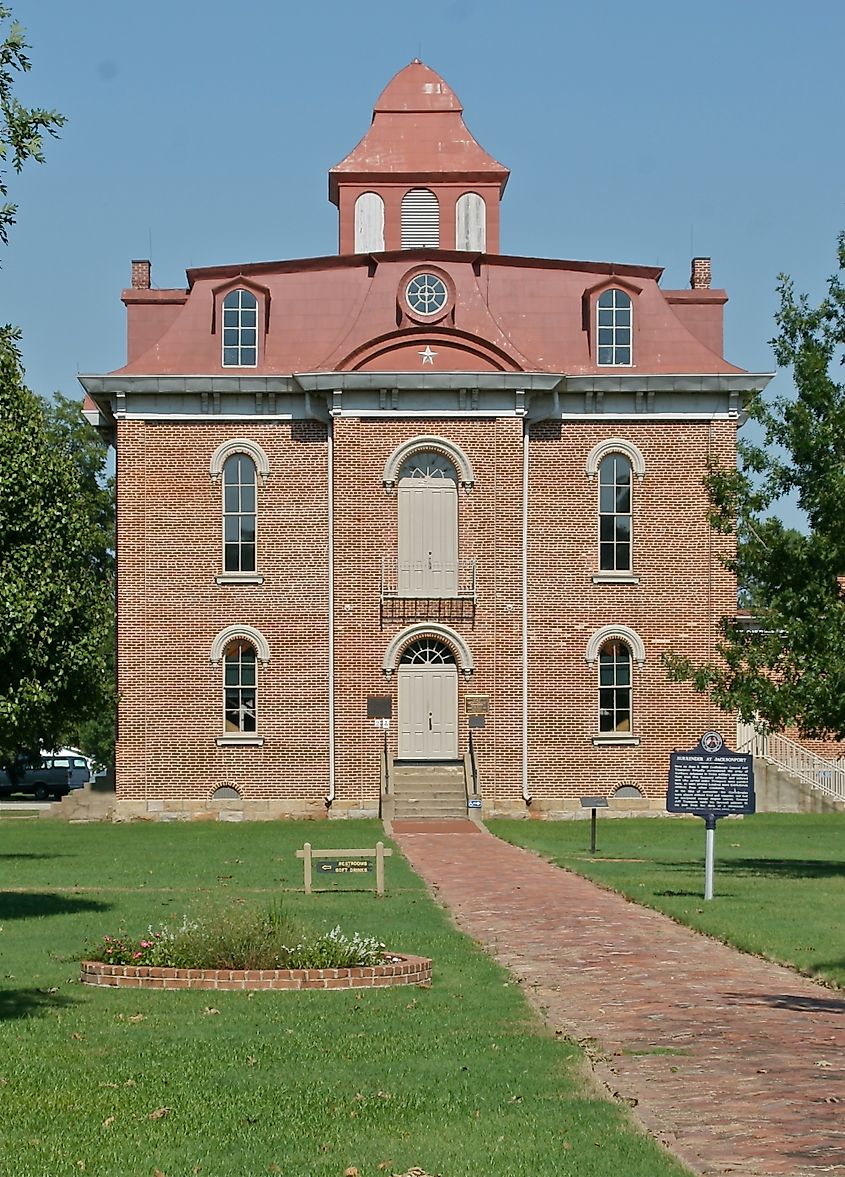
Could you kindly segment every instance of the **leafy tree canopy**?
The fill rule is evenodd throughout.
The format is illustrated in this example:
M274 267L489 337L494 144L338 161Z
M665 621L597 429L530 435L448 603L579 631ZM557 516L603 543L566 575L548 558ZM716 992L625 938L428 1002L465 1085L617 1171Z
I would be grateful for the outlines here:
M8 201L7 166L10 162L16 172L20 172L28 158L43 163L43 139L45 134L55 136L66 119L56 111L24 107L13 93L15 75L28 72L32 66L26 52L28 47L22 26L13 19L11 10L0 2L0 31L4 34L0 46L0 173L0 241L7 243L9 230L16 220L17 205Z
M24 387L20 361L12 334L6 329L0 335L0 535L0 760L9 761L22 752L33 753L40 745L57 747L65 742L79 724L109 704L108 645L112 614L112 582L102 523L73 461L52 433L40 401Z
M776 730L795 725L803 735L845 737L845 435L845 385L836 379L845 343L845 233L838 241L838 271L828 280L826 296L814 307L805 295L796 295L791 279L781 276L779 287L778 333L772 342L778 366L792 369L796 395L756 400L749 406L750 416L760 424L761 441L740 441L740 472L715 468L709 477L713 525L727 534L736 528L737 554L733 563L749 620L724 619L720 651L723 661L697 667L678 657L668 659L671 678L693 682L698 690L710 692L717 705L750 721L756 715ZM773 513L789 494L807 518L807 531L790 530Z

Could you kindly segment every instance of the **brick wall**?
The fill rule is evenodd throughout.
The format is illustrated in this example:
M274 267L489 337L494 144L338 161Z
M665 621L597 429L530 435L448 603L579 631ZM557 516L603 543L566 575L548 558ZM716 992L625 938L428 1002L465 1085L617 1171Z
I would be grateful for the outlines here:
M118 798L129 813L151 808L200 811L219 785L237 787L246 807L270 804L321 815L328 781L327 442L321 424L245 422L120 422L118 427L119 627L120 726L117 759ZM720 616L735 606L734 584L718 558L730 545L707 528L703 477L709 455L733 463L734 423L542 424L531 431L529 556L530 786L535 811L553 810L585 793L611 794L619 785L634 785L658 803L665 792L669 751L694 745L704 730L716 726L731 740L731 723L686 687L667 684L660 657L669 648L702 661L710 656ZM388 747L396 754L397 678L385 679L381 664L391 640L409 624L427 619L453 628L471 649L477 671L469 682L459 681L459 747L467 747L464 693L489 695L490 711L476 739L488 809L521 812L521 505L522 421L515 418L430 420L337 418L334 427L335 508L336 815L377 809L382 734L365 715L368 695L392 695L395 705ZM459 494L459 555L478 560L478 607L456 602L379 604L380 559L397 555L397 501L382 486L383 465L398 444L427 433L442 436L462 448L475 468L476 486ZM219 444L238 436L259 443L270 461L270 477L259 493L259 585L217 585L221 564L221 490L209 477L209 459ZM597 483L585 475L586 456L597 442L619 436L638 446L646 462L645 479L634 484L634 568L639 584L598 584ZM222 670L209 662L215 635L231 624L251 625L268 639L272 660L259 674L259 726L263 747L217 747L222 728ZM597 669L585 665L585 647L592 632L615 623L634 629L645 645L646 663L634 672L634 730L640 746L597 747Z

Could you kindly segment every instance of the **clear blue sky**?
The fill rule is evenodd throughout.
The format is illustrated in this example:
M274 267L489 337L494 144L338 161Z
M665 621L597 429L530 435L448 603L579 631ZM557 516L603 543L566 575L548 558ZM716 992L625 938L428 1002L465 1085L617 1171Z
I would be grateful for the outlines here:
M76 372L105 372L123 364L125 334L120 289L129 284L131 258L151 256L155 286L183 285L185 267L328 254L337 250L336 211L326 200L326 171L354 146L368 126L373 102L389 78L416 55L443 75L463 102L467 124L482 144L512 170L503 206L502 249L506 253L663 265L665 287L687 286L691 254L712 255L714 284L728 289L726 355L749 370L770 370L776 275L784 270L816 298L833 267L836 235L845 225L845 132L843 128L844 0L734 0L573 3L548 0L431 0L415 5L389 0L230 3L213 0L9 0L28 34L34 68L17 90L23 102L59 108L69 119L60 141L47 144L47 163L10 179L10 196L20 202L19 222L0 258L0 319L22 326L28 382L38 393L79 393Z

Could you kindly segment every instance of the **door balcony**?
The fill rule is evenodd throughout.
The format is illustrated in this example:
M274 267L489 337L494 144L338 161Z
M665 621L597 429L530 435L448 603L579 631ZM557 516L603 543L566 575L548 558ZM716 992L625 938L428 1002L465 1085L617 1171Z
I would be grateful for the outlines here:
M380 610L381 622L399 623L438 620L450 623L474 623L477 594L476 585L477 563L475 559L460 560L450 563L400 561L396 558L382 557L381 562L380 595Z
M473 559L458 560L450 563L434 561L401 561L393 558L381 557L380 595L382 603L394 600L453 600L476 601L476 581L477 561Z

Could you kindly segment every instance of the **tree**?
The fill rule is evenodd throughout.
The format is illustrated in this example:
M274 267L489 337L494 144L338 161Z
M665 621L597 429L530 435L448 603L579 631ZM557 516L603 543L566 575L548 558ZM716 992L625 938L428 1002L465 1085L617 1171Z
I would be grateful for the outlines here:
M78 725L107 705L111 681L107 671L109 635L112 622L111 525L96 470L83 446L76 465L64 443L71 435L66 406L59 402L49 424L42 403L24 386L17 331L8 325L0 330L0 647L0 761L12 763L22 754L33 755L40 746L60 746ZM15 74L30 70L23 31L6 5L0 5L0 146L0 238L5 244L18 209L7 198L6 164L9 160L18 173L28 159L43 161L43 134L55 135L65 119L55 112L22 106L13 93Z
M740 443L741 471L712 470L709 480L714 526L726 533L736 528L737 554L732 564L737 574L742 603L748 607L751 623L725 618L719 651L722 661L696 667L683 658L668 658L670 677L710 693L718 706L750 720L758 716L775 730L794 725L802 735L845 737L845 447L845 385L834 378L834 367L842 364L845 341L845 233L838 241L838 271L828 280L826 296L814 307L805 295L796 296L791 279L781 275L779 287L778 333L772 342L778 366L792 368L796 395L782 395L767 403L761 397L749 406L749 415L759 423L763 441ZM806 532L787 528L773 513L786 496L794 498L807 520Z
M0 334L0 524L0 759L10 761L21 753L33 754L40 745L59 746L79 724L105 704L108 690L107 643L113 609L111 577L104 565L103 534L72 461L52 439L40 401L23 386L20 358L8 332Z
M26 54L28 47L22 26L12 18L12 11L4 4L0 3L0 25L5 33L0 50L0 158L4 163L10 159L15 171L20 172L28 158L43 163L43 137L45 133L55 137L66 120L60 113L39 108L25 108L13 95L15 73L29 72L31 64ZM8 194L5 165L0 170L0 197L4 201L0 206L0 240L7 244L9 230L16 220L17 205L5 200Z
M53 400L41 400L50 447L64 453L74 467L87 514L93 525L91 548L91 558L99 579L113 587L114 579L115 493L114 478L107 475L108 445L82 415L83 401L55 393ZM116 730L115 639L114 612L110 614L102 653L106 670L106 678L98 706L92 706L88 714L71 726L67 739L73 745L81 748L101 765L113 764Z

